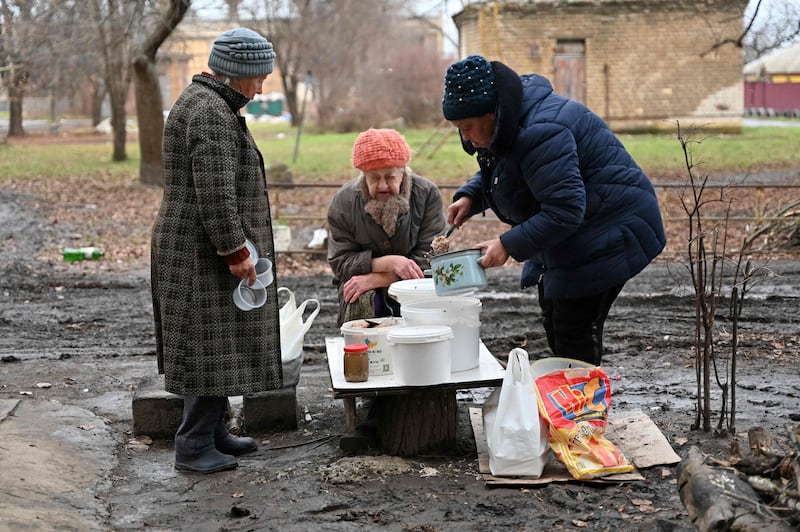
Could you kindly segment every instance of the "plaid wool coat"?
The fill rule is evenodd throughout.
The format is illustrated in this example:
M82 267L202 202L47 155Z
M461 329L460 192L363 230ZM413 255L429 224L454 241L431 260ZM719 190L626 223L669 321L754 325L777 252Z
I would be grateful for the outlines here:
M241 311L233 304L232 293L239 282L221 256L243 248L246 238L254 243L260 256L274 260L274 248L263 158L238 110L249 101L244 95L206 74L196 75L174 105L165 124L163 146L165 185L163 200L153 229L151 251L151 280L159 373L164 373L166 391L182 395L227 396L249 394L282 387L282 374L276 281L269 287L267 301L263 307L249 311Z

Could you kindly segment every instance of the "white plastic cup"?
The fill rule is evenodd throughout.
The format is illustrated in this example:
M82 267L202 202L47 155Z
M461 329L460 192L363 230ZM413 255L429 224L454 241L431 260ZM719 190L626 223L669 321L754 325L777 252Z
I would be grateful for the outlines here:
M266 258L260 258L256 261L255 265L257 280L259 282L265 287L271 285L274 280L273 268L272 262Z
M249 311L261 307L266 303L267 295L267 291L265 286L260 281L256 280L252 286L248 285L249 280L246 279L239 282L233 293L233 299L235 304L240 310Z
M248 250L250 253L250 258L255 264L259 259L259 255L254 243L250 240L246 240L245 245Z

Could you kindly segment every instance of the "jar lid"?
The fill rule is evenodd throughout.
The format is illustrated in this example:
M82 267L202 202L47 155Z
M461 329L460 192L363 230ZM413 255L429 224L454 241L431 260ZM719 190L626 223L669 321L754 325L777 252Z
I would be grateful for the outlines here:
M358 343L356 344L348 344L344 346L344 353L359 353L368 351L368 345L364 343Z

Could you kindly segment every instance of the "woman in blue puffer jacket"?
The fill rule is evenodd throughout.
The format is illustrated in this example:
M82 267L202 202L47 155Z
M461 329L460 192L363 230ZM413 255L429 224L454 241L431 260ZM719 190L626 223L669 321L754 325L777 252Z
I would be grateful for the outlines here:
M511 228L497 238L476 244L483 250L483 267L503 266L509 257L524 263L521 279L522 289L538 284L539 299L547 340L554 354L599 365L603 354L602 339L604 324L611 306L627 280L636 275L664 249L666 238L656 195L651 182L602 119L580 103L555 94L549 80L534 74L520 76L502 63L475 55L449 66L445 78L443 116L459 129L464 150L476 155L480 170L454 194L454 201L447 209L448 222L460 227L468 218L489 208Z

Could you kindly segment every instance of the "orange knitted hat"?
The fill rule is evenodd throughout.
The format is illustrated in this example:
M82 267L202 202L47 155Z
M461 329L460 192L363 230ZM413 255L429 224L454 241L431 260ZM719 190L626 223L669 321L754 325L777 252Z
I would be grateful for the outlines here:
M364 172L386 168L405 167L411 159L410 147L402 135L394 129L377 129L371 128L359 134L353 146L352 163L354 167Z

